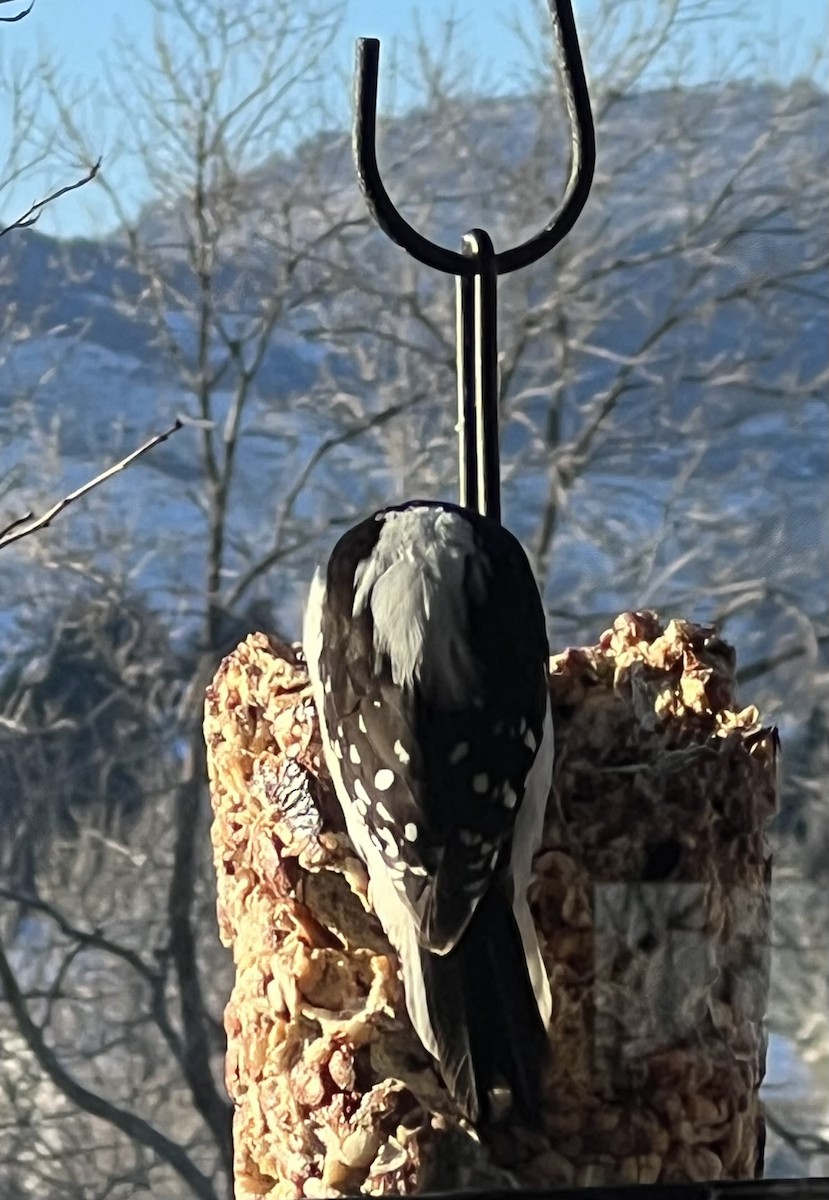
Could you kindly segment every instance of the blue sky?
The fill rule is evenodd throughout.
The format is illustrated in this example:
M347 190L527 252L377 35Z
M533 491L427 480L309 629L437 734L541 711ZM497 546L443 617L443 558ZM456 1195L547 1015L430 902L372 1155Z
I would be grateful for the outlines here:
M43 41L61 53L80 77L95 76L101 57L119 27L125 27L138 42L148 43L151 35L152 7L150 0L38 0L30 18L1 31L7 45L32 51ZM511 13L528 7L527 2L511 4L506 0L459 0L451 6L446 0L346 0L346 15L342 37L348 46L360 35L390 39L410 32L417 13L425 25L441 19L452 8L463 25L465 39L485 57L495 62L500 55L517 59L521 51L504 26ZM736 13L737 17L698 24L699 75L705 76L705 42L713 29L717 37L734 40L747 32L747 19L739 16L740 9L754 13L758 39L774 37L781 45L780 71L784 74L795 74L808 67L808 51L811 44L826 44L829 22L825 0L750 0L741 4L715 0L710 5L711 13ZM573 0L577 22L588 22L599 9L599 0ZM638 6L636 0L618 0L634 12Z
M707 82L726 74L752 74L761 61L763 72L784 82L808 73L826 87L826 61L815 62L816 49L826 46L829 21L824 0L712 0L707 8L714 18L690 25L687 42L690 83ZM508 90L520 75L524 51L507 26L510 15L530 8L529 0L511 4L502 0L457 0L451 7L446 0L346 0L346 16L334 50L335 64L347 72L357 35L381 37L387 64L394 44L413 32L416 13L424 29L441 22L451 10L458 19L464 49L482 64L481 77L500 90ZM100 85L106 53L120 29L140 48L151 44L153 15L151 0L37 0L33 14L17 24L0 26L0 68L35 60L45 49L63 61L66 76L82 89ZM90 196L68 197L44 215L42 231L66 235L85 234L101 219ZM0 195L0 214L7 219L37 195L40 176ZM584 33L595 26L600 0L573 0L577 22ZM638 12L648 12L648 0L623 0L623 20L635 21ZM660 71L670 69L668 56L655 63L648 82L661 83ZM0 114L0 157L8 148L8 131ZM59 163L57 183L72 177L69 162ZM405 102L405 87L397 95Z

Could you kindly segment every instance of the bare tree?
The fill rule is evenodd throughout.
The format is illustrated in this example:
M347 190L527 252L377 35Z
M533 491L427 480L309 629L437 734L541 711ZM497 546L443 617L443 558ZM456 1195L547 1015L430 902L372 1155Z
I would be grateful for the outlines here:
M27 141L25 130L33 115L33 105L38 102L33 96L37 85L36 72L14 70L4 71L0 95L7 109L11 132L11 146L0 172L0 196L14 184L19 184L44 160L45 152L40 149L31 159L21 161L17 141ZM23 212L6 224L0 223L0 238L14 231L33 227L48 206L63 196L88 184L96 177L101 165L100 157L89 161L89 165L80 176L72 182L49 190L45 195L29 204ZM34 8L35 0L24 6L18 6L13 15L0 15L0 23L14 24L29 16ZM15 5L15 0L0 0L0 9Z
M12 142L0 185L0 195L13 184L21 182L43 160L44 151L37 153L33 159L19 161L16 139L26 140L22 130L33 114L30 97L36 73L16 71L5 76L1 93L10 103L10 116L12 131ZM148 450L166 440L173 429L152 439L51 506L39 516L30 511L16 517L0 530L0 550L7 546L48 526L67 507L96 487L124 469ZM12 232L33 229L48 206L97 179L102 159L98 157L76 181L56 188L29 204L27 208L8 224L0 226L0 239ZM33 0L28 6L21 8L12 16L0 16L0 23L16 23L30 14L35 6ZM14 0L0 0L0 5L10 4ZM11 322L13 327L14 315L12 311Z
M205 789L199 695L227 635L223 596L230 545L229 507L242 424L256 396L255 384L276 329L305 293L291 227L298 203L287 188L283 207L249 252L247 307L220 306L230 268L259 216L245 202L245 175L298 120L320 76L322 55L332 35L334 11L316 5L300 12L289 3L228 6L177 1L157 4L158 25L151 60L137 62L131 48L124 48L119 77L137 152L157 198L160 226L141 220L126 227L125 261L139 291L119 297L151 333L181 392L197 444L200 487L192 505L199 520L204 584L190 600L198 651L188 659L192 685L163 704L168 754L147 764L144 805L161 804L161 811L130 827L129 846L106 828L107 802L87 805L63 836L65 849L90 837L91 857L61 852L61 837L52 833L53 854L5 889L10 947L0 958L0 989L24 1054L48 1080L49 1104L33 1085L30 1101L52 1117L27 1143L26 1161L13 1177L46 1189L54 1166L44 1147L56 1137L71 1159L72 1141L61 1138L67 1112L81 1110L78 1144L87 1141L91 1155L77 1162L78 1191L122 1194L148 1175L161 1186L174 1175L198 1197L223 1192L230 1168L230 1106L219 1084L223 1043L218 1011L227 988L225 959L217 959L213 892L206 880ZM70 746L98 727L90 712L78 726L77 701L71 692L40 711L25 678L6 697L6 722L17 761L25 746L71 733ZM104 740L89 747L92 772L110 777L126 747ZM16 951L33 925L42 941L41 971L26 973ZM101 996L112 989L112 1024L86 1015L80 998L87 989ZM51 765L65 791L76 771L74 752ZM41 772L21 772L17 801L44 784ZM118 615L93 604L95 628L104 636ZM109 711L121 711L124 692L110 679L111 696L99 701ZM78 133L71 108L55 95L71 132ZM74 669L96 658L88 645ZM103 636L104 659L118 655ZM115 1163L133 1160L123 1179ZM116 208L119 193L102 177ZM316 242L331 238L331 230L317 230ZM5 1163L9 1180L16 1170L14 1157Z

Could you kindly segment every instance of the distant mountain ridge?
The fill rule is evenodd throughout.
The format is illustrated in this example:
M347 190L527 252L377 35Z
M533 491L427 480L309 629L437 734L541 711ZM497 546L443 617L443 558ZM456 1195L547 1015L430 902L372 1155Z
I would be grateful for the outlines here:
M28 324L39 309L62 337L71 336L85 320L84 337L111 351L147 352L135 322L126 312L102 303L118 291L129 293L139 285L129 262L125 235L117 232L101 239L55 239L31 229L0 242L0 295L5 305L14 304L18 321ZM432 235L453 247L462 231L483 221L473 212L458 225L452 192L474 193L482 209L498 209L498 194L470 186L468 174L486 176L495 147L519 164L528 154L542 116L536 98L484 97L454 102L451 122L469 132L467 160L462 164L443 155L440 143L441 127L425 109L380 124L380 157L387 160L389 185L404 210L407 192L419 193L428 182L434 194L444 198L437 207L448 212L446 227ZM612 175L624 150L620 140L652 146L650 162L642 162L632 203L643 189L659 194L661 173L673 168L671 147L659 147L658 133L670 106L685 109L690 124L696 123L695 106L711 119L711 91L701 89L649 91L614 100L615 115L599 133L599 171ZM829 109L819 101L827 97L809 82L787 91L775 84L749 85L733 82L719 92L712 146L726 131L736 144L751 142L768 119L770 104L787 95L795 114L792 133L824 154L829 126ZM266 213L282 188L293 186L304 164L313 157L319 173L337 182L341 191L340 216L351 210L362 211L347 133L333 132L315 135L289 158L281 154L251 171L242 182L249 212ZM142 239L173 254L178 240L175 208L149 204L136 222ZM567 167L558 135L567 132L551 97L551 136L548 175L556 181ZM590 207L582 220L591 223ZM542 222L549 214L543 210L538 214ZM528 231L515 231L515 241ZM418 159L425 147L430 154Z
M32 435L53 423L66 479L91 472L191 405L159 347L157 333L142 315L143 279L131 264L125 236L59 242L30 230L0 242L0 296L8 323L0 344L0 470L40 455ZM591 338L611 352L606 359L593 356L573 395L576 407L598 390L642 335L641 297L657 311L673 288L676 269L668 250L681 244L689 207L729 177L771 125L785 132L763 160L758 189L788 185L793 162L825 160L829 115L824 96L815 87L730 84L715 94L709 89L645 92L625 98L600 98L599 153L596 192L569 244L600 254L605 240L614 259L631 264L605 320ZM566 167L562 123L551 101L550 111L528 98L474 98L456 102L438 116L422 110L382 124L379 159L391 193L409 218L449 246L473 223L490 229L497 245L518 241L547 220L551 199L561 194ZM362 220L365 210L355 179L347 133L317 135L290 157L276 156L236 183L236 229L217 271L217 303L230 321L249 312L278 252L261 237L283 195L296 190L295 218L298 243L335 221ZM277 330L259 377L256 422L264 429L277 417L286 450L257 438L243 440L238 458L243 477L261 482L236 494L240 523L252 520L270 479L317 445L321 432L293 409L293 398L311 394L322 369L348 370L312 332L327 308L348 303L346 293L327 293L307 309L295 308ZM795 267L825 245L825 193L823 207L779 212L776 226L726 247L696 290L739 289L742 279ZM771 320L737 298L704 328L696 324L666 340L663 354L691 353L701 361L768 341ZM784 361L780 347L766 369L770 380L784 370L801 379L818 373L826 357L820 305L791 291ZM131 477L129 509L134 519L146 509L149 526L162 519L159 471L172 487L195 480L192 457L182 437L144 461ZM180 266L181 208L147 207L137 228L186 291L193 286ZM785 427L788 452L780 448L781 472L794 462L807 479L821 479L825 431ZM378 232L362 224L353 234L369 270L382 270L392 287L405 257ZM529 195L519 229L503 211L504 189L525 187ZM534 478L518 477L511 487L518 516L533 499ZM677 470L667 447L649 460L649 473L671 479ZM543 170L531 188L521 165L539 145ZM324 211L301 195L305 175L325 193ZM693 397L681 388L665 398L680 420ZM504 433L507 458L520 443L521 428L507 424ZM187 337L187 314L172 307L166 321ZM552 268L545 268L538 289L558 286ZM179 501L170 494L169 511L187 526ZM769 431L747 427L767 447ZM438 197L426 213L421 197Z

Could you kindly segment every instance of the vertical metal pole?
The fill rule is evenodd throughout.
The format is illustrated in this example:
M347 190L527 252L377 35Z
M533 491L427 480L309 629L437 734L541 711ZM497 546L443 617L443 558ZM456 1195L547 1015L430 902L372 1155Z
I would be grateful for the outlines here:
M464 235L461 253L472 263L472 273L459 277L457 288L457 324L461 503L495 520L500 521L500 492L497 321L497 269L494 249L489 235L481 229L475 229Z
M489 236L484 230L474 230L474 235L478 245L478 261L480 270L475 277L475 358L477 366L477 383L476 402L477 432L478 508L480 513L500 522L501 512L500 504L499 397L497 306L497 270L493 245Z
M458 404L459 500L461 506L478 511L477 423L475 408L476 380L475 359L475 316L474 312L475 276L469 274L456 276L456 359Z

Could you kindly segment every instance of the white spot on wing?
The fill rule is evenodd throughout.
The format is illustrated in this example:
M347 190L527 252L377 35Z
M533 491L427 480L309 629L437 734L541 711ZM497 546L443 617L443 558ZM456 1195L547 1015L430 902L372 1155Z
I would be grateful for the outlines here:
M462 761L467 755L469 751L469 742L458 742L453 748L448 757L448 762L452 765L456 765Z
M392 815L382 802L378 802L376 805L376 813L384 820L393 823L394 819Z
M358 718L358 727L361 732L365 734L367 731L365 723L361 712Z
M508 809L514 808L517 802L517 794L509 784L505 784L502 790L502 794L504 806Z
M354 794L359 805L366 808L370 803L370 799L361 780L357 779L354 784Z
M378 828L377 832L378 836L385 846L388 857L393 859L398 857L399 853L398 848L391 830L387 828Z
M396 740L393 747L394 752L401 763L405 765L410 762L410 756L399 740Z
M343 760L343 753L341 744L339 740L335 740L332 744L334 753L338 759Z
M417 828L415 824L409 821L404 827L404 835L405 839L412 842L416 840L417 836Z
M356 765L360 764L361 760L359 752L356 746L352 743L349 747L349 757L351 762Z
M537 742L532 730L528 729L527 730L524 737L524 743L533 753L537 747Z
M481 795L485 794L489 788L489 778L487 773L483 772L475 775L472 780L472 788L475 793Z
M382 768L375 773L374 780L374 784L377 789L381 791L385 791L392 787L395 779L394 772L387 768Z

